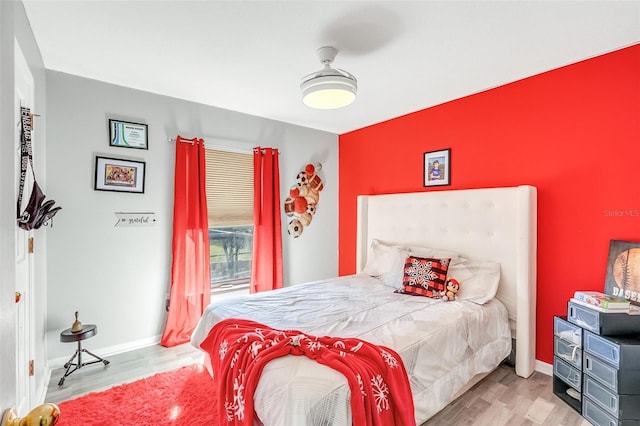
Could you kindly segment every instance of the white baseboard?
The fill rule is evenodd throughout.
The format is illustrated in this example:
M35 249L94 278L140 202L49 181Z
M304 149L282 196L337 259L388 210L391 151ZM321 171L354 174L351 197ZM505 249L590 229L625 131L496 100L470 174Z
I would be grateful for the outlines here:
M40 386L36 385L36 389L35 402L34 406L42 404L46 402L45 400L47 392L48 386L51 376L51 370L48 365L45 367L42 382Z
M553 375L553 365L539 360L535 360L535 371L551 376Z
M99 349L91 349L92 352L101 357L107 358L110 356L158 344L161 339L161 335L155 336L130 342L124 344L116 345ZM63 367L65 363L69 360L68 356L51 359L48 362L48 369L52 370Z

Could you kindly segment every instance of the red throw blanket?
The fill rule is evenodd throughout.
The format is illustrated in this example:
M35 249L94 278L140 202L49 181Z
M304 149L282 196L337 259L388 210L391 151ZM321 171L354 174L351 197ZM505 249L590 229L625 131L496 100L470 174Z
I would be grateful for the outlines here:
M226 319L216 324L200 346L210 355L218 397L220 418L226 420L229 425L252 425L254 416L253 396L263 369L270 360L287 355L304 355L345 375L350 387L353 425L405 426L415 425L414 408L409 381L400 356L391 349L354 338L316 337L294 330L277 330L253 321L237 319Z

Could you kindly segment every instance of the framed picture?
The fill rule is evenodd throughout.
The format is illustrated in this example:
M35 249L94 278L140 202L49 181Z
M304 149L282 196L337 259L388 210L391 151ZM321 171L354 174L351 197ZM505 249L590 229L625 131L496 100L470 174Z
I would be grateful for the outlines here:
M128 160L96 156L95 171L95 190L138 193L144 193L145 179L145 162L134 161Z
M450 176L451 172L450 159L450 149L443 149L443 150L427 152L424 153L424 187L433 186L450 185Z
M128 122L111 119L109 119L109 142L110 146L140 149L148 149L148 125L139 123Z
M640 302L640 242L636 242L616 240L611 240L609 250L608 258L604 293L619 297L624 298L636 303Z

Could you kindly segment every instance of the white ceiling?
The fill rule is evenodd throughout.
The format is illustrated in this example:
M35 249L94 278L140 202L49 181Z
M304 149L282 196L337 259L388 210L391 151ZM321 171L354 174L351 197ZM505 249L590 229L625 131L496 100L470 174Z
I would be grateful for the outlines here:
M92 1L23 0L46 68L232 110L341 134L640 42L640 0L558 1L499 0L495 1ZM298 85L302 77L321 68L315 50L322 45L335 46L339 52L333 66L349 71L358 78L359 92L355 103L340 110L313 110L302 104Z

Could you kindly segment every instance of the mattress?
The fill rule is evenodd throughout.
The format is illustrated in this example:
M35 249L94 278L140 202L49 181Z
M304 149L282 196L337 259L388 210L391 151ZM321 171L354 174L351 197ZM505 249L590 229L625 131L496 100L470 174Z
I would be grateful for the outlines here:
M362 273L328 280L307 283L267 292L215 301L208 306L192 335L191 342L197 348L215 323L226 318L242 318L254 320L274 328L299 330L316 336L355 337L392 348L400 354L408 374L414 399L416 422L421 424L451 402L455 396L475 375L493 370L508 356L511 348L511 336L506 307L496 298L482 306L468 301L444 302L440 300L397 293L377 279ZM303 425L351 425L349 401L350 391L345 378L339 373L304 357L288 356L271 361L264 369L254 397L256 415L265 426Z

